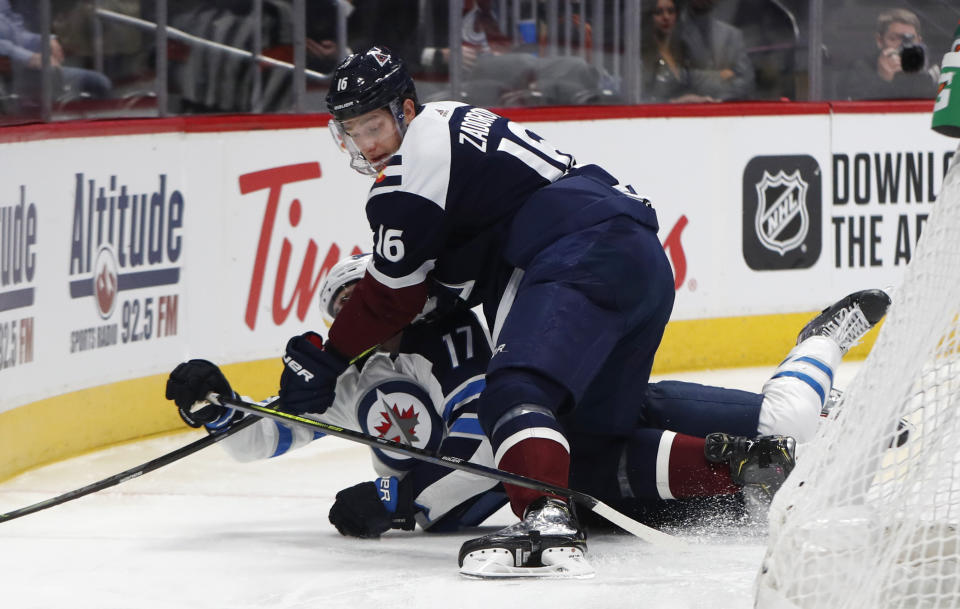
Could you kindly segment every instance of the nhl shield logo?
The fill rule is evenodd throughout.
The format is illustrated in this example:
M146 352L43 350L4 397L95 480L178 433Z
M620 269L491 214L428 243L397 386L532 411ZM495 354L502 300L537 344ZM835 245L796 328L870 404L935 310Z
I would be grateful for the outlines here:
M819 259L822 248L822 173L817 160L808 155L754 156L745 166L743 174L742 254L749 268L759 271L766 271L811 268Z
M781 169L774 176L764 170L762 179L756 185L758 203L755 216L755 228L758 239L767 248L777 252L781 255L800 246L807 237L810 223L806 200L808 185L801 176L799 169L788 174Z

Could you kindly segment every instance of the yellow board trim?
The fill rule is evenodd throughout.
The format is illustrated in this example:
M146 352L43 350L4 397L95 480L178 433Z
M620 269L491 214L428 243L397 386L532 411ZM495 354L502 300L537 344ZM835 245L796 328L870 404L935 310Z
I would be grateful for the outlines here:
M75 391L37 401L0 414L0 482L31 469L114 445L155 435L189 429L180 419L173 404L164 398L167 373ZM281 367L278 357L265 360L225 365L222 369L236 391L241 394L262 397L276 394ZM144 461L156 456L144 455Z
M37 401L0 414L0 482L31 469L113 445L186 429L171 402L163 398L167 373L72 392ZM685 370L775 365L781 361L795 342L798 331L813 317L814 313L802 313L681 321L674 321L668 325L653 368L655 375ZM224 365L224 373L238 393L259 399L276 394L282 366L277 357L264 360ZM873 329L862 344L850 351L846 358L865 358L873 344L877 330Z
M675 321L668 324L654 363L653 374L664 374L687 370L752 367L778 364L784 359L790 349L796 342L798 333L818 312ZM845 358L851 360L864 359L874 344L880 323L865 336L863 342L849 351Z

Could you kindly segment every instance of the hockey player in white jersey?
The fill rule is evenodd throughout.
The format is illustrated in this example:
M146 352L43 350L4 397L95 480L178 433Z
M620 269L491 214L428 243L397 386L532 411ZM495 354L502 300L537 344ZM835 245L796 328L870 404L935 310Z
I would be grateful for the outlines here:
M377 351L348 368L338 379L335 403L314 418L330 424L491 466L493 455L477 421L474 401L484 385L484 375L490 352L484 330L470 310L455 310L423 317ZM447 531L478 524L506 503L504 491L487 493L499 484L495 481L373 448L373 467L380 479L342 490L329 518L343 534L361 537L376 537L389 528L414 529L415 522L428 531ZM276 457L321 438L324 434L265 420L220 442L236 460L247 461ZM180 406L211 390L231 395L229 384L215 365L203 360L192 360L177 367L170 375L166 394ZM329 325L366 269L369 255L347 257L332 268L319 289L324 320ZM198 408L179 408L186 423L212 430L234 422L240 413L209 404Z
M705 507L695 498L727 496L740 492L768 500L792 467L792 439L774 436L753 440L760 430L807 436L832 385L832 371L842 354L885 310L884 295L876 291L855 294L830 308L803 330L798 344L764 387L764 395L691 383L669 381L651 384L642 405L644 423L627 442L574 458L571 464L573 487L587 490L623 511L654 525L701 509L717 510L715 502ZM413 444L486 465L493 460L489 445L477 425L473 402L483 385L482 372L490 355L482 330L470 312L452 311L444 324L437 317L415 325L404 340L395 340L390 358L380 354L349 370L339 380L335 404L318 418L330 423ZM374 538L390 528L411 529L416 520L427 531L450 531L479 524L507 501L501 485L491 481L373 450L374 467L381 478L340 491L329 520L345 535ZM211 431L231 422L235 415L231 410L209 405L194 411L192 401L212 390L230 393L229 385L214 364L194 359L171 373L167 396L178 401L185 421L197 427L203 419ZM221 443L237 460L245 461L278 456L322 436L265 420ZM333 267L319 290L325 323L329 326L365 271L370 255L351 256ZM478 563L467 544L461 553L465 571L486 575L555 575L558 565L527 569ZM862 305L868 307L866 316L858 313ZM579 574L589 567L578 563Z

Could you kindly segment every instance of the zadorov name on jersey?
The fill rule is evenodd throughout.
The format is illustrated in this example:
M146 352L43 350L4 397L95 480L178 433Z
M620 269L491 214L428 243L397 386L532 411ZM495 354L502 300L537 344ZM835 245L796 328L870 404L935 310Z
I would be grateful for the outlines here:
M99 186L93 178L85 181L83 173L77 173L74 207L70 261L70 275L91 272L94 256L100 246L106 243L112 244L121 268L133 267L178 261L182 248L182 237L180 233L183 226L184 198L180 191L174 190L167 196L167 175L159 174L159 189L151 193L129 193L127 185L119 184L116 176L110 176L109 187Z
M482 108L473 108L466 113L461 123L459 141L461 143L468 143L482 151L485 152L490 127L499 117L491 112Z

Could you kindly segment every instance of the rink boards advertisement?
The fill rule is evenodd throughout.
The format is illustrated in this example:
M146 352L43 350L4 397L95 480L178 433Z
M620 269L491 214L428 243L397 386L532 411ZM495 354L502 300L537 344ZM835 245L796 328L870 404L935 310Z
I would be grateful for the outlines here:
M75 451L181 425L162 397L165 374L181 361L198 357L233 366L235 388L259 398L276 391L280 357L288 337L311 328L325 332L318 308L318 288L327 271L341 256L370 249L373 240L363 210L370 179L352 171L319 116L314 126L266 130L224 129L151 132L148 120L140 134L0 139L0 418L25 420L25 405L41 405L47 417L102 417L106 430L61 451ZM528 127L583 163L597 162L652 201L659 214L661 240L674 269L677 300L657 370L776 362L808 315L856 288L896 286L926 222L957 142L931 132L927 112L833 113L826 107L790 115L659 117L539 121L524 114ZM52 451L0 473L0 478L58 454ZM112 414L121 395L130 414L115 421ZM0 434L16 433L17 424L0 425Z
M353 176L337 170L324 180L321 167L334 165L316 154L289 153L289 138L258 133L255 147L241 151L243 135L232 133L191 137L167 134L148 136L60 140L4 146L3 184L9 185L2 208L3 263L0 278L0 321L3 339L0 366L4 390L3 409L49 395L158 372L189 356L230 363L277 354L292 331L319 323L315 294L325 270L344 254L370 242L361 211L340 214L330 193L347 190Z

